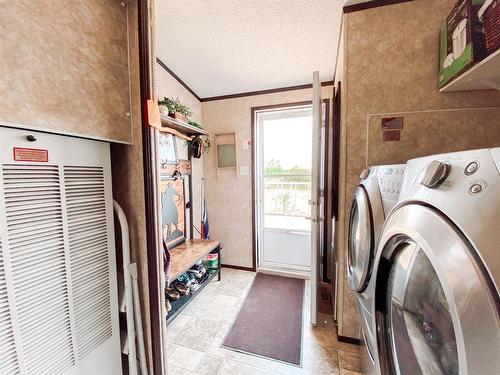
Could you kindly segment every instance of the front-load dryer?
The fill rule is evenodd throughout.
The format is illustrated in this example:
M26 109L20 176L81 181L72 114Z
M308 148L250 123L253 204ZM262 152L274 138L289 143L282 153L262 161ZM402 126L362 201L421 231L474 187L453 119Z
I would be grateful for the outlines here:
M349 222L347 269L349 287L356 292L358 308L362 324L363 336L372 365L374 364L373 353L373 347L375 339L373 320L369 309L373 296L373 286L371 282L372 265L378 241L386 216L397 202L405 171L405 165L387 165L383 166L375 166L365 169L361 175L361 180L355 191L351 207Z
M398 205L392 210L383 228L376 254L373 275L376 287L373 309L377 334L376 354L382 374L423 375L431 374L486 375L497 373L500 368L500 320L499 316L500 254L500 148L467 151L409 160Z

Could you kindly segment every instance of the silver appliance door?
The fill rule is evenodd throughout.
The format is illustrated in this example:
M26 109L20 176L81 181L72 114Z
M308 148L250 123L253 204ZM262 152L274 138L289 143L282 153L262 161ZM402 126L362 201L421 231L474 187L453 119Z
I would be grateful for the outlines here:
M380 365L383 373L404 375L449 374L457 375L470 374L493 374L500 368L500 341L499 296L477 253L457 228L438 212L428 207L412 204L400 208L391 215L386 224L378 250L377 258L375 303L378 345Z
M367 192L364 187L361 185L356 188L351 208L349 220L348 247L348 264L347 268L348 274L348 282L351 289L357 292L361 292L366 288L373 252L374 243L373 222L370 203Z

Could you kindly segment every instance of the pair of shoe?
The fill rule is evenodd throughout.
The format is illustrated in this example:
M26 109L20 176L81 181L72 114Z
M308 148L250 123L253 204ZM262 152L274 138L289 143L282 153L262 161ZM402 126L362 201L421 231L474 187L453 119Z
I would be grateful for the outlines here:
M190 287L183 282L178 279L177 279L172 284L176 291L181 295L186 295L190 293Z
M166 289L166 298L172 301L178 300L180 296L189 294L192 291L196 291L201 287L202 281L207 274L207 270L204 266L194 264L190 269L183 273L172 283L172 287Z
M191 286L190 286L192 291L194 292L198 290L201 286L201 282L200 284L199 280L195 280Z
M165 289L165 295L168 301L176 301L180 298L180 294L176 289L172 287L169 287Z
M202 265L195 264L188 270L186 272L191 275L192 274L197 279L201 279L206 273L206 268Z

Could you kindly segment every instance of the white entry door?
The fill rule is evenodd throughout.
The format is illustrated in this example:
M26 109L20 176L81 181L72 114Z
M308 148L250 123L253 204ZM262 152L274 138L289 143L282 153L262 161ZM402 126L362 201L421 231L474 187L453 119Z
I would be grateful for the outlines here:
M312 149L312 104L310 104L260 111L256 113L258 155L256 164L258 168L257 179L258 190L259 268L290 273L300 276L308 277L310 273L311 259L311 227L309 218L311 214L309 202L311 197Z

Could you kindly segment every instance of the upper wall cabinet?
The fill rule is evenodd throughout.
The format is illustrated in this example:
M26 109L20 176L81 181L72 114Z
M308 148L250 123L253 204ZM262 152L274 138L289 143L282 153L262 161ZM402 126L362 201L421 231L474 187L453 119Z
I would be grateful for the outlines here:
M132 143L131 120L131 104L129 66L128 6L126 1L87 0L83 1L2 1L0 16L0 90L2 94L2 103L0 107L0 125L46 130L53 132L74 134L85 137L127 143Z
M493 89L500 90L500 50L498 50L486 58L440 89L441 92L465 91L474 90L482 90Z
M440 29L440 58L439 81L440 92L495 89L500 91L500 2L496 0L458 0Z

